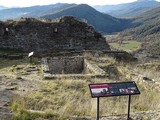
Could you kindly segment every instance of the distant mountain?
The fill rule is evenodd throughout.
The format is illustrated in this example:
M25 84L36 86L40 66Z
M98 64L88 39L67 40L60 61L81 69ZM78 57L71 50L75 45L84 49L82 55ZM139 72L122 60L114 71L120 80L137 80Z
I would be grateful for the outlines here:
M4 9L8 8L0 5L0 10Z
M118 32L124 29L128 25L129 21L130 20L118 19L116 18L106 14L101 13L97 11L93 8L88 5L84 4L78 5L74 4L58 3L57 4L41 6L37 6L20 8L13 8L0 10L0 18L1 20L12 19L17 19L21 17L25 17L42 18L48 18L52 19L57 18L64 16L72 16L76 17L81 20L84 19L90 24L94 26L96 30L103 33L107 33Z
M135 18L135 19L131 25L131 28L133 29L129 29L125 31L125 34L132 34L134 36L143 36L141 37L147 36L153 34L155 34L160 33L160 7L156 7L158 8L155 8L142 14Z
M0 19L2 20L11 19L15 19L21 17L38 17L42 15L45 15L46 13L48 14L50 10L52 11L56 11L61 9L65 9L63 8L71 6L74 4L61 3L57 3L57 4L50 5L38 6L29 7L17 8L12 8L8 9L0 10Z
M95 9L101 12L117 17L133 17L141 14L145 12L154 8L155 7L160 6L160 2L158 2L154 0L138 0L135 2L122 4L116 5L106 5L98 6L94 6Z
M102 31L100 32L106 33L117 32L122 30L126 27L129 22L128 20L120 19L118 19L109 15L101 13L97 11L93 8L85 4L79 4L81 5L76 5L62 10L55 13L54 11L52 14L51 14L43 16L43 18L48 18L52 19L57 18L64 16L74 16L81 20L83 19L87 20L88 23L94 26L97 31Z
M58 4L50 5L46 6L47 9L42 10L44 9L42 9L34 11L31 12L23 16L26 17L26 16L33 17L40 17L48 14L52 14L64 9L71 7L77 4L73 4L61 3L56 3Z

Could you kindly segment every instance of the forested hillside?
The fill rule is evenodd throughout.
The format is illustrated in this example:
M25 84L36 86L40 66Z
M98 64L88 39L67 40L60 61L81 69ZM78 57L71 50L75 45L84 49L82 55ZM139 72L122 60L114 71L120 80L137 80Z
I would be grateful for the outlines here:
M107 33L118 32L124 30L130 22L130 20L123 19L119 19L103 13L97 11L93 8L90 6L86 4L79 4L81 5L74 4L60 3L56 3L58 4L40 6L36 6L19 8L12 8L8 9L0 10L0 19L2 20L13 19L17 19L21 17L25 17L42 18L46 18L53 19L65 16L72 16L76 17L81 20L85 20L87 23L92 25L97 31L103 33Z
M120 4L116 5L106 5L98 6L94 6L95 9L101 12L111 15L111 16L124 18L125 17L134 17L141 14L158 6L160 6L160 3L158 1L152 0L137 0L137 1L129 3Z
M77 17L77 18L82 20L83 19L87 20L87 24L88 23L94 26L95 29L100 32L104 33L108 33L117 32L121 31L127 27L130 22L130 20L123 19L119 19L106 14L101 13L97 11L93 8L86 4L79 4L81 5L76 5L62 10L55 13L43 16L42 18L48 18L52 19L57 18L68 15L69 16L73 16Z
M142 49L144 49L147 55L156 57L159 56L160 56L160 24L160 7L155 8L141 15L136 18L135 19L131 25L132 28L126 30L121 33L121 35L122 37L127 36L132 36L132 39L137 40L143 42Z

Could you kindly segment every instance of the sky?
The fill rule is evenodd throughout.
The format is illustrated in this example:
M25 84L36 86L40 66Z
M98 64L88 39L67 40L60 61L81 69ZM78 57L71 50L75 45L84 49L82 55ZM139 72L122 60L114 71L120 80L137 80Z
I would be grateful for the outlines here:
M79 4L83 3L88 4L92 6L97 5L111 5L123 3L127 3L137 1L135 0L0 0L0 5L8 7L25 7L37 5L45 5L59 3L74 3ZM156 0L159 1L160 1L160 0Z

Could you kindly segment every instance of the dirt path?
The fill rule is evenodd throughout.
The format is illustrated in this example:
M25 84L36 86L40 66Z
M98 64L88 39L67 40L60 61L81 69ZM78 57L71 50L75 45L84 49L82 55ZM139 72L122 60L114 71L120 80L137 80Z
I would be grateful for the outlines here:
M8 107L12 97L12 92L11 91L6 89L5 85L8 81L9 80L3 81L4 80L1 76L0 78L0 120L10 120L11 118L12 113L11 112L9 109L9 107Z
M29 92L30 91L34 90L39 84L39 81L24 79L12 79L0 76L0 120L11 120L12 114L11 110L9 109L9 105L11 101L13 95L17 94L19 95L23 95Z

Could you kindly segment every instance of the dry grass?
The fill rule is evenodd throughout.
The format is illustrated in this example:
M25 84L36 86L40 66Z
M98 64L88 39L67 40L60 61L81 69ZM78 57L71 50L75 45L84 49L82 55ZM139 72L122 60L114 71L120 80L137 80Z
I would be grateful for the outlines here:
M77 78L66 78L56 79L45 81L40 81L40 86L35 90L31 92L24 95L14 97L12 102L11 107L15 114L14 120L18 120L24 118L24 120L31 119L35 120L35 116L39 116L45 119L50 119L54 118L58 120L59 119L66 119L70 117L84 117L88 116L95 117L96 115L96 99L91 98L89 89L88 84L93 83L104 83L118 81L129 81L134 80L136 81L141 92L141 95L132 97L131 111L134 112L153 110L160 110L160 99L159 86L157 86L153 83L143 82L142 78L138 78L138 74L147 74L150 72L149 76L153 75L155 79L159 80L159 75L156 74L157 68L155 64L154 68L152 63L151 67L141 65L137 64L131 65L124 63L119 63L115 61L115 59L106 56L92 55L87 54L85 57L92 62L96 63L103 69L107 72L111 72L110 69L106 69L111 65L115 67L117 73L113 74L110 78L89 78L85 79ZM127 108L128 96L123 97L119 97L101 98L100 101L100 112L101 116L116 114L127 114ZM25 67L21 67L20 61L16 61L16 66L9 66L0 69L3 70L10 71L11 74L19 74L14 72L18 69L20 71L25 71L26 69ZM37 73L30 77L41 75ZM114 78L115 75L118 76L118 79ZM35 110L33 112L29 110ZM114 69L112 72L115 73ZM48 112L45 111L50 111Z
M37 77L37 75L41 77L42 77L41 68L41 66L39 62L36 61L40 61L38 60L40 59L34 58L34 60L32 64L30 63L28 58L26 58L19 60L12 60L0 58L1 61L0 66L0 75L3 76L7 77L8 78L12 78L16 79L24 75L28 75L29 77L29 74L33 74L31 75L33 78L34 73L32 72L33 73L29 73L29 69L32 67L35 67L38 71L39 72L35 72L35 77Z
M75 116L77 117L81 117L90 116L95 117L96 115L96 99L90 97L90 93L89 91L88 84L95 82L105 82L107 81L92 80L88 81L80 80L79 81L73 80L58 80L54 81L50 81L43 83L42 84L40 88L36 91L34 91L26 96L24 98L23 103L26 109L30 109L40 111L45 111L49 109L53 110L53 113L58 113L59 115L59 119L71 117ZM140 96L133 96L132 99L132 104L131 111L134 112L153 110L160 109L159 105L160 101L159 99L160 95L158 91L154 89L153 89L152 85L144 84L138 84L141 94ZM100 98L100 114L103 116L114 114L126 114L127 112L127 107L128 97L122 97Z
M134 69L137 73L138 72L142 75L155 80L159 82L160 82L160 73L159 75L160 71L160 61L155 61L157 62L151 61L148 63L137 65L138 66Z

